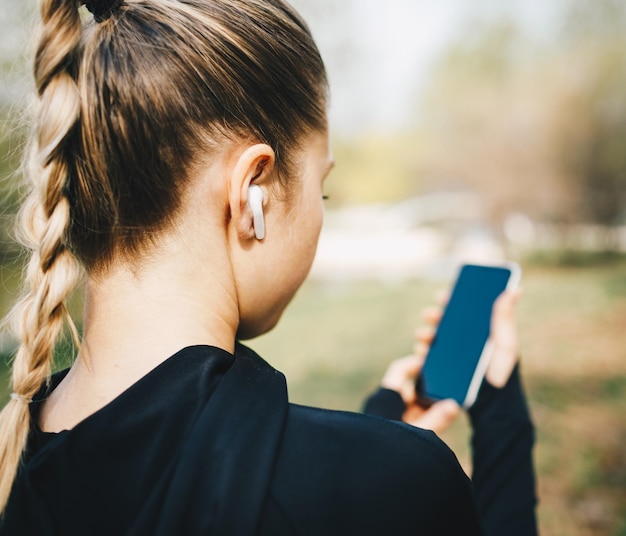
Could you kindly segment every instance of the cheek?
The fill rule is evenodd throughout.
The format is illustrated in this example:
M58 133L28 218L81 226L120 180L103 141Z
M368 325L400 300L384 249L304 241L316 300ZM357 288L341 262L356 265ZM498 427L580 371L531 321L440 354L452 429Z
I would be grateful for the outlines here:
M300 246L302 250L301 257L304 267L306 273L303 275L307 275L314 259L323 222L324 210L321 204L308 211L308 217L306 222L301 224L302 233Z
M262 296L258 296L248 304L240 326L239 336L243 338L255 337L272 329L279 320L285 309L305 279L309 272L314 259L320 232L322 227L324 210L321 203L299 213L291 222L286 236L281 237L280 241L271 245L268 240L267 246L273 247L271 253L267 250L264 254L269 256L273 261L266 263L263 270L264 278L256 290L263 289Z
M293 222L289 234L289 239L285 242L274 273L275 295L280 296L278 309L284 308L288 303L301 285L310 271L315 255L323 220L323 206L319 210L316 206L315 210L309 210L305 219L301 218Z

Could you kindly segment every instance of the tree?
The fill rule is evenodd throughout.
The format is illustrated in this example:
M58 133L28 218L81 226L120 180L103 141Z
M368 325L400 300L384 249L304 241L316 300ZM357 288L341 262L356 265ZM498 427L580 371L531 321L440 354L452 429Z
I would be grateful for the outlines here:
M429 172L439 183L443 179L482 192L490 207L495 220L512 211L523 211L538 219L559 222L590 222L613 225L623 218L626 187L626 100L622 96L626 83L626 8L617 0L601 0L591 3L581 0L572 0L567 5L565 23L560 33L548 45L533 41L510 21L501 21L481 29L474 28L451 46L436 68L430 89L422 104L424 125L435 147L430 157Z
M571 70L569 93L561 102L560 127L557 131L557 146L560 150L562 166L581 186L581 215L583 219L607 225L615 224L625 220L626 192L626 99L624 95L626 83L626 8L623 3L615 0L605 0L591 3L576 0L572 6L561 36L561 45Z

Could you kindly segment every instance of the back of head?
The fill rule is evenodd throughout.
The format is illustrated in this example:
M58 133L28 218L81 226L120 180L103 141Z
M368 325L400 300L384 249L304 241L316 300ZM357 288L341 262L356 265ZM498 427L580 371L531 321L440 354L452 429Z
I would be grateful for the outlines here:
M212 151L228 140L249 139L267 144L275 150L278 175L285 185L294 173L292 158L305 134L325 128L327 84L323 63L304 21L283 0L92 0L86 4L95 17L85 16L75 0L40 0L43 26L35 61L35 78L38 100L27 165L31 191L22 208L22 241L33 252L25 277L25 293L12 312L13 327L21 342L14 361L12 376L13 398L0 414L0 512L7 502L30 427L28 403L51 372L53 350L65 318L75 333L63 303L76 285L82 270L98 272L120 257L131 262L148 250L152 240L174 222L187 180L211 158Z
M278 1L153 0L123 3L111 18L86 32L78 76L82 111L76 134L75 175L69 184L69 194L76 209L72 216L69 235L73 251L90 267L97 267L117 254L135 253L148 232L156 232L175 215L183 180L222 138L243 137L266 143L275 149L284 178L289 175L289 154L307 129L322 129L325 116L325 81L323 64L303 22L290 7Z

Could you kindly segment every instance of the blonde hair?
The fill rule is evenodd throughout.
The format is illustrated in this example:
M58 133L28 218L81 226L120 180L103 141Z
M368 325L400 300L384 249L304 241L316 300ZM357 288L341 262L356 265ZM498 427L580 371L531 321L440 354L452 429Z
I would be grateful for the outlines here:
M12 367L12 388L15 395L0 414L0 512L6 506L28 437L30 422L29 402L51 375L54 348L66 319L72 333L77 333L64 305L84 271L104 270L117 257L131 260L144 252L153 237L173 223L187 178L206 160L211 148L225 140L246 137L272 146L277 156L276 166L283 185L293 176L293 154L308 132L325 129L327 84L323 63L305 22L283 0L132 0L97 3L115 5L102 22L82 21L77 0L40 0L43 26L35 57L35 78L38 100L28 160L30 191L21 211L21 240L32 253L25 275L23 296L11 312L12 326L20 342Z

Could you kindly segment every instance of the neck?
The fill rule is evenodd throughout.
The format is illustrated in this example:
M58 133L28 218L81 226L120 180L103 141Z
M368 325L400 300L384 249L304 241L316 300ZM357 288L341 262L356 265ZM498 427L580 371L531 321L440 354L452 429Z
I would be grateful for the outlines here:
M44 430L55 431L70 428L105 405L172 355L184 347L196 345L212 345L233 353L239 317L236 292L229 269L215 270L219 266L229 267L226 251L219 248L206 249L211 252L210 263L194 244L172 241L170 247L155 253L140 268L132 269L124 264L113 266L103 275L89 278L86 291L83 342L80 354L66 377L46 402L41 415L41 424ZM220 263L220 250L225 257Z
M94 374L112 375L129 374L140 377L183 347L202 344L220 347L229 352L233 351L238 318L236 309L228 305L234 301L223 290L223 285L192 284L193 274L173 276L170 268L159 265L138 277L126 269L121 269L99 281L89 281L86 292L83 351L76 365L88 369Z

